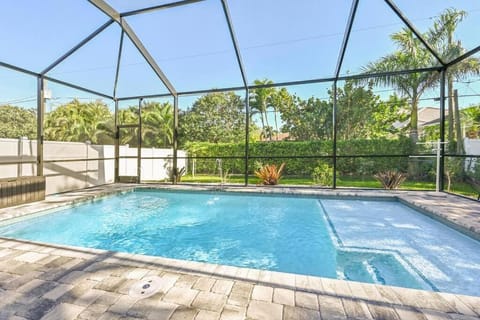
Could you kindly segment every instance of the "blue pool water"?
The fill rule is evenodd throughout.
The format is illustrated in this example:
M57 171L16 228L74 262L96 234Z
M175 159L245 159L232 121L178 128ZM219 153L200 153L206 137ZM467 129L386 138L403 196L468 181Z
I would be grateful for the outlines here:
M278 196L244 195L221 193L194 193L138 190L0 227L0 236L38 241L168 257L326 277L480 296L480 243L398 202L337 199L325 199Z

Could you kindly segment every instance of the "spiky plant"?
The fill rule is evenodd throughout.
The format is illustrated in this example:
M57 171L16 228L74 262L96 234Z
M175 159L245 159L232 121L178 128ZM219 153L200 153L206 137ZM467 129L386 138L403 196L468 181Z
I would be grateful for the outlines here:
M278 184L282 174L282 172L285 166L285 163L283 163L278 167L274 164L268 164L263 166L259 169L254 172L256 176L260 179L261 179L263 185L276 185Z
M382 185L384 189L390 189L388 190L397 189L403 183L406 178L406 174L395 170L389 170L384 172L380 172L374 175L374 176Z
M167 168L167 173L170 181L176 183L180 182L183 175L184 176L186 172L185 166L181 168L175 168L177 169L171 168Z

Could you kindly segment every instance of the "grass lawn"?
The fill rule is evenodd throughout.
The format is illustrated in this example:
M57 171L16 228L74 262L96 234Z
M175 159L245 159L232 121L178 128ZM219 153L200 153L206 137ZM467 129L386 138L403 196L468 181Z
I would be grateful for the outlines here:
M337 178L337 187L344 187L369 188L381 188L381 184L373 178L369 179L368 177L354 177L346 176ZM415 190L435 190L435 182L417 181L410 181L407 179L400 187L400 189ZM478 192L470 185L463 182L454 182L451 187L451 192L461 194L467 196L477 198ZM207 175L197 175L194 177L187 175L182 177L182 182L193 183L221 183L219 176ZM285 185L292 185L313 186L315 185L312 179L308 177L295 177L285 176L280 180L280 184ZM228 178L227 183L235 183L244 184L244 175L233 175ZM249 184L255 185L260 183L260 180L254 176L249 176Z

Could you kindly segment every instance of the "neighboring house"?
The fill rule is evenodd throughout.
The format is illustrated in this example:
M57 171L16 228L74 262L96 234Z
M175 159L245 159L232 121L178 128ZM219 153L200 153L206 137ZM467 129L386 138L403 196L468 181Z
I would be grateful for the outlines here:
M422 108L419 108L418 117L418 123L419 131L421 131L421 128L428 127L426 126L439 125L440 123L440 110L439 108L431 107L426 107ZM448 114L448 110L445 110L445 116L449 115Z
M435 107L423 107L418 109L418 135L421 136L424 128L429 126L438 125L440 122L440 109ZM395 128L400 129L407 127L410 121L409 120L402 122L398 122L394 124ZM448 111L445 109L445 116L448 116Z

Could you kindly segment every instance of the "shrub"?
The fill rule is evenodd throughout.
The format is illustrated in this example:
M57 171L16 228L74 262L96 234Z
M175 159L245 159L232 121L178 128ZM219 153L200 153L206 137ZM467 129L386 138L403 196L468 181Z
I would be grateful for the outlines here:
M464 176L464 159L462 158L456 158L450 157L445 159L445 175L447 179L447 191L451 192L451 188L452 180L456 179L463 180Z
M393 170L388 170L390 171L380 172L374 175L374 176L382 185L384 189L390 189L388 190L397 189L406 178L406 174L404 173Z
M360 139L337 142L337 152L338 156L353 155L365 155L365 157L347 158L337 158L337 172L341 175L364 176L371 176L377 172L395 169L406 172L408 168L408 155L412 154L414 146L409 138L402 138L398 139ZM332 156L333 141L316 141L299 141L251 142L249 146L249 155L253 158L249 162L248 172L252 173L257 170L254 158L260 162L280 165L284 161L289 163L284 171L284 175L303 176L310 176L318 164L318 157ZM223 166L229 169L232 174L243 174L245 170L245 163L243 158L245 154L245 143L222 143L192 142L184 146L190 156L195 156L199 157L196 162L196 173L215 174L210 158L223 157ZM384 154L405 155L405 157L388 157L370 158L369 155L377 155ZM273 159L268 157L290 157L307 156L314 158ZM234 159L228 159L232 156L239 157Z
M328 186L332 185L333 179L333 167L325 163L322 163L320 161L318 166L314 168L312 175L315 184L321 185L324 186Z
M277 185L281 177L283 169L284 169L285 165L283 162L277 170L277 166L274 164L269 164L265 165L261 168L259 170L255 171L255 175L262 180L262 184L265 185Z
M176 183L181 181L181 177L184 175L186 170L185 167L180 168L172 169L168 172L168 173L170 181L175 182L177 182Z

